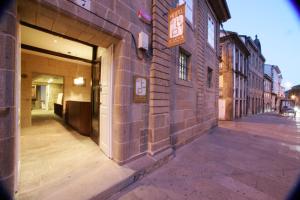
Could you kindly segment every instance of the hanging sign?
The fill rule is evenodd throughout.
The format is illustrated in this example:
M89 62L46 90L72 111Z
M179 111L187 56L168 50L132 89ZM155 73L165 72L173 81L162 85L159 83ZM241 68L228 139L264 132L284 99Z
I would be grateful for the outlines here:
M170 9L169 11L168 18L168 30L169 34L168 41L168 46L171 47L181 44L183 44L185 41L185 4L182 4L174 9Z

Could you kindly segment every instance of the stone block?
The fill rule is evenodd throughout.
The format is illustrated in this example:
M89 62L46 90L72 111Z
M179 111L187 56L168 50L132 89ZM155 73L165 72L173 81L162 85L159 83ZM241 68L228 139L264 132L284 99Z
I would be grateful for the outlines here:
M58 6L59 8L64 10L65 11L69 13L76 13L79 6L75 5L76 4L73 4L70 2L63 0L58 0Z
M179 131L184 130L185 126L185 122L183 120L182 122L172 123L170 125L171 134L173 134Z
M0 164L1 168L0 169L0 179L3 178L10 176L14 172L15 156L15 138L13 137L9 137L11 138L1 139L0 142Z
M133 77L131 72L130 71L120 70L115 70L115 81L119 83L118 84L124 85L128 85L128 86L132 85L133 81Z
M169 138L170 134L170 127L168 126L164 127L152 129L151 130L149 133L149 142L154 143L164 140L168 138Z
M159 141L160 142L152 143L148 143L148 152L150 155L154 155L160 152L165 149L167 149L170 145L170 138L167 138L167 139Z
M0 32L2 32L8 34L12 36L16 36L16 20L15 16L11 13L4 12L3 16L1 16L0 21Z
M12 38L8 36L4 35L0 35L0 44L1 48L0 53L0 69L2 68L10 70L14 70L15 68L15 59L13 59L16 51L15 50L15 40Z
M13 199L14 197L14 186L15 176L13 175L8 176L10 177L0 177L0 183L2 188L1 189L1 195L4 195L0 197L2 198L0 199Z
M150 114L165 114L169 113L170 110L169 107L150 107L149 112L150 110Z
M127 105L128 105L132 102L133 96L132 88L128 86L119 85L115 85L114 96L114 104Z
M113 141L120 143L125 142L129 142L131 137L131 123L129 122L127 123L114 123L113 126L114 133L113 136Z
M14 113L15 109L11 108L0 108L0 140L6 138L8 138L14 136L14 125L15 127L14 120Z
M168 115L163 114L159 115L160 114L156 115L151 115L149 118L149 127L154 128L159 128L164 127L168 125L167 122L169 122L168 118L167 120L168 116Z
M15 101L14 98L14 89L15 85L14 83L15 77L14 79L15 74L14 71L9 71L1 69L0 70L0 107L9 107L13 106Z
M137 121L141 121L142 119L143 114L145 114L143 109L143 105L141 104L133 104L129 107L131 107L130 112L131 110L131 120L135 122Z

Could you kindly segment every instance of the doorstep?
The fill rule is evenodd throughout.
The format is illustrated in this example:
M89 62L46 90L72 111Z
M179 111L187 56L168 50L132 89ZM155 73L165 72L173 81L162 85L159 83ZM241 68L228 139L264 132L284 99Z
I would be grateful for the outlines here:
M67 177L50 184L42 189L15 196L17 200L51 200L55 199L72 200L85 200L89 199L96 200L103 200L108 198L119 192L138 180L145 176L169 161L173 156L173 150L170 148L154 156L145 155L124 165L120 166L113 162L113 161L102 164L96 163L85 167Z

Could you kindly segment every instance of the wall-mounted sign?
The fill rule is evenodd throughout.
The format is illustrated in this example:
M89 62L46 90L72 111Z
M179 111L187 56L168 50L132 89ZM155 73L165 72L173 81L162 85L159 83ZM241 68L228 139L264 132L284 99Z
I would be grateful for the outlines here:
M147 78L139 76L134 76L134 103L145 103L147 102L148 92L148 82Z
M90 9L91 5L90 7L91 3L90 0L75 0L75 3L80 6L88 10L90 10Z
M169 11L168 18L168 30L169 34L168 41L168 46L171 47L181 44L185 42L185 4L182 4L174 9L170 9Z

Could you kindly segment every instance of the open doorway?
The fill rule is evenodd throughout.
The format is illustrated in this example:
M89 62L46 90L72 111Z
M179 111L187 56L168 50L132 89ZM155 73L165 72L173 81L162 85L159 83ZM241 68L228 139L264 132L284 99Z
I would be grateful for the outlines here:
M64 78L61 76L48 75L36 73L32 74L31 106L31 118L32 124L41 123L46 120L48 120L56 116L62 118L63 116L63 98Z
M21 26L21 121L21 135L20 170L19 193L21 197L29 196L34 198L36 193L45 190L48 186L57 182L66 181L68 177L73 176L90 166L101 163L106 162L111 155L112 91L112 59L113 47L103 48L72 40L56 33L46 32L37 27L26 24Z

